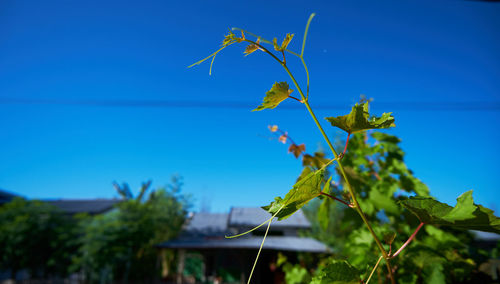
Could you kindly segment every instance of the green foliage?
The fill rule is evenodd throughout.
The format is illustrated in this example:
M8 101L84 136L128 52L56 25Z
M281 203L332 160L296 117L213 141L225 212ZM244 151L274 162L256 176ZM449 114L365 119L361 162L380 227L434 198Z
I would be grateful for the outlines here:
M55 207L47 203L36 200L27 200L20 198L16 198L0 207L0 270L10 270L12 279L19 270L26 269L33 278L45 278L49 276L66 276L71 261L70 254L74 247L72 241L75 237L74 227L70 217L66 216Z
M286 256L281 253L278 253L277 266L280 267L285 274L285 283L290 284L305 284L310 283L311 277L308 272L307 268L302 265L298 264L293 264L289 262Z
M308 168L303 169L307 174L295 184L291 190L286 194L284 200L280 197L276 197L274 201L270 205L261 207L282 221L290 216L312 199L320 195L321 191L321 185L324 175L324 170L320 170L313 172Z
M315 276L310 284L355 284L360 283L360 272L346 261L344 260L332 260L323 268L319 272L316 277Z
M265 109L273 109L276 107L283 101L289 97L293 90L289 89L288 83L286 82L275 82L271 89L270 90L266 92L266 95L263 100L263 103L260 105L255 109L252 111L259 111Z
M449 226L456 228L470 230L476 230L488 232L500 233L500 218L493 215L493 211L482 206L473 203L472 195L472 191L468 191L460 196L457 200L456 206L452 207L429 197L413 197L399 202L402 206L406 208L416 215L422 223L429 224Z
M351 264L344 261L334 260L319 271L312 283L357 283L367 278L382 282L388 281L395 284L397 278L400 283L458 283L472 280L471 268L476 264L469 257L466 244L470 237L467 232L457 233L453 228L476 229L499 233L499 220L491 210L474 204L470 192L461 196L454 208L432 199L427 186L414 176L403 161L404 153L399 146L400 138L382 133L374 133L369 137L365 130L395 127L394 118L390 113L383 113L381 117L370 116L368 102L357 103L348 115L325 118L334 126L354 135L342 154L338 154L308 102L309 94L309 73L304 58L304 51L309 25L315 14L311 14L307 23L300 54L286 49L293 36L287 34L280 47L276 38L271 42L249 32L263 43L272 45L278 54L245 38L243 31L240 39L232 35L225 39L223 48L232 43L245 41L251 44L244 53L250 54L259 48L281 65L292 81L302 100L294 98L304 105L337 161L335 168L330 174L327 155L323 153L307 154L304 147L300 147L293 142L289 149L297 158L302 155L304 169L293 188L284 198L278 197L270 205L262 207L280 220L285 219L309 202L306 212L313 222L313 235L332 246L338 257L349 258ZM273 108L290 96L291 90L286 82L274 83L271 90L267 92L263 103L253 111ZM288 67L285 58L285 51L299 58L307 77L305 92ZM450 227L427 229L419 234L419 238L415 238L423 224L402 206L410 210L424 223L440 225ZM383 258L387 271L383 273L378 265ZM328 177L334 181L329 180L321 192L321 186ZM392 259L399 261L397 266L391 266ZM280 141L285 142L288 135L282 135ZM324 199L322 204L315 198L320 196ZM417 195L408 200L407 195ZM401 248L396 252L392 252L395 247ZM456 242L453 233L460 241Z
M351 112L347 115L335 117L329 117L325 118L333 125L331 126L337 127L351 134L365 130L372 129L377 129L393 127L395 126L394 121L394 117L389 113L383 113L381 117L370 116L369 111L369 102L365 102L363 103L357 104L352 108Z
M159 243L177 236L185 219L186 211L188 204L184 196L179 193L181 184L178 179L170 188L152 191L145 201L143 197L148 189L149 183L143 185L139 194L134 198L126 184L117 191L131 194L124 194L128 199L118 204L116 210L105 214L81 220L80 225L83 233L80 238L80 255L74 259L74 270L83 270L91 282L131 281L138 282L144 281L148 282L159 275L157 261L157 250L154 246Z

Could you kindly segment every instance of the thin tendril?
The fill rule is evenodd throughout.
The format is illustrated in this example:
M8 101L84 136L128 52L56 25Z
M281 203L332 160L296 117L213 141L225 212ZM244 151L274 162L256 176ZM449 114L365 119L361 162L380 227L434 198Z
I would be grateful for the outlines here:
M259 249L250 274L249 277L247 284L249 284L251 280L253 273L257 263L262 249L266 238L271 224L271 222L269 222L264 236Z

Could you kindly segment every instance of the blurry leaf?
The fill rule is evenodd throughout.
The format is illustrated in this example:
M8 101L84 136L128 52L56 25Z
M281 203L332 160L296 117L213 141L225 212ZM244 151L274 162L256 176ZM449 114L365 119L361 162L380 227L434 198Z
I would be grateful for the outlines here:
M314 277L311 283L318 284L360 284L360 272L346 261L344 260L334 260L329 263L323 268L318 272L316 277Z
M392 233L388 233L383 236L384 241L385 243L390 245L391 244L392 244L396 237L396 233L394 232L390 232Z
M283 264L287 262L288 259L287 258L283 253L279 252L278 255L277 261L276 265L279 267Z
M308 154L304 154L302 158L302 164L305 168L305 166L310 166L318 169L322 167L330 161L326 157L325 159L325 154L322 152L316 152L315 151L314 156L312 156Z
M286 133L282 135L281 135L278 140L280 140L278 141L284 144L286 144L287 140L287 133Z
M331 126L337 127L351 134L357 132L369 129L377 129L393 127L395 126L394 121L394 117L389 113L383 113L381 117L370 116L368 109L368 102L364 102L366 103L357 104L353 107L350 114L342 116L334 117L329 117L325 118L333 125Z
M453 207L435 200L429 197L413 197L399 202L402 206L409 210L419 218L421 222L428 224L443 225L468 230L476 230L488 232L500 233L500 218L493 215L493 211L480 205L473 204L472 191L468 191L460 196L457 200L457 205Z
M427 186L422 182L418 179L410 175L400 175L399 180L400 178L400 187L408 192L410 192L414 191L417 195L422 196L429 196L429 192L430 192Z
M270 205L261 207L273 215L280 210L276 217L280 220L286 219L312 199L320 195L321 191L321 184L324 174L324 170L320 170L310 173L298 181L288 193L286 194L284 200L280 197L276 197L274 201ZM311 170L306 168L304 171Z
M293 90L289 89L289 86L287 82L276 82L268 92L266 92L266 96L264 98L263 103L253 110L251 111L259 111L265 109L273 109L279 105L283 100L287 99L290 94L291 94Z
M280 47L278 44L276 38L273 39L273 45L275 50L278 51L282 51L286 50L288 46L294 35L295 34L291 34L287 33Z
M393 144L397 144L401 142L401 139L400 139L396 136L380 132L373 132L371 135L372 137L380 142L384 142Z
M304 151L305 153L305 144L298 145L294 144L291 144L288 150L288 153L293 153L293 154L297 159Z
M332 199L328 197L327 197L325 198L324 198L319 208L317 215L318 221L320 225L320 227L325 231L328 227L330 215L330 208L332 203ZM329 194L330 192L330 186L332 178L331 176L326 183L322 191L323 192Z
M273 126L269 125L268 127L271 132L276 132L278 130L278 126L276 125L271 125Z
M390 196L382 194L380 191L376 190L371 190L369 194L369 199L375 207L379 210L385 210L385 211L390 213L397 214L399 213L399 208L392 197L392 195Z

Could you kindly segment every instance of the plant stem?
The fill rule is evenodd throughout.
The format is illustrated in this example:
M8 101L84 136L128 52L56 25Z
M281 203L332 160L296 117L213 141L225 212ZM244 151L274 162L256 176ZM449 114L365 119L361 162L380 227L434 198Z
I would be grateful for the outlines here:
M397 250L394 254L389 257L393 258L396 257L405 247L409 245L416 236L420 229L422 228L425 223L421 222L414 232L406 242L402 245L400 249Z
M348 145L349 141L349 140L351 133L348 133L348 134L345 145L344 149L341 155L343 157L344 157L347 150Z
M339 169L345 181L347 187L352 199L354 207L360 216L367 227L380 250L385 260L390 279L392 284L396 283L394 279L392 268L390 263L390 259L382 244L369 223L356 198L355 193L348 179L339 157L339 156L315 115L304 95L299 85L294 77L286 65L282 64L282 65L294 83L301 96L304 103L307 109L328 145L330 149L334 155L337 161Z
M353 208L353 205L346 202L345 201L331 195L323 192L320 193L320 194L328 197L337 201L338 201L351 208Z
M375 233L373 229L369 223L356 198L355 192L351 186L341 162L339 156L315 115L309 104L309 103L304 94L298 83L284 62L283 62L267 49L259 44L253 41L246 39L242 39L245 41L254 44L259 47L263 51L267 53L280 63L283 67L293 82L301 96L302 100L306 107L310 115L313 119L318 128L328 145L334 156L345 182L352 199L354 208L358 213L367 227L380 250L385 260L390 279L392 284L396 283L393 275L393 271L390 262L390 258L384 248L381 242Z
M365 284L368 284L377 268L379 264L383 257L384 256L380 256L372 271L369 276Z
M301 103L303 102L299 99L295 97L289 95L288 98L290 98L296 100Z

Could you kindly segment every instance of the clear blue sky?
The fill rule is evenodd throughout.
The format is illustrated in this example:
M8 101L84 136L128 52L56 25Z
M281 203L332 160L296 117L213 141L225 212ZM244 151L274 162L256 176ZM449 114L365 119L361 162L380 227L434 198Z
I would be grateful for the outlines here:
M310 102L314 106L329 106L316 111L319 117L344 115L361 94L375 99L371 109L376 113L393 111L398 126L388 132L401 137L407 163L419 178L429 185L433 195L451 204L461 192L473 189L476 202L499 209L498 178L500 103L500 5L492 2L450 0L445 1L198 1L26 1L2 0L0 4L0 188L32 198L109 198L117 195L111 185L111 181L128 182L135 190L144 180L153 179L155 187L168 183L171 175L177 173L185 178L184 192L195 195L195 210L204 202L214 211L225 211L231 206L259 206L288 191L300 170L300 164L286 152L286 146L269 140L267 124L277 124L288 131L297 142L305 142L309 150L315 150L322 138L304 109L293 109L297 102L287 101L273 111L251 112L274 82L287 79L286 74L264 53L242 57L243 46L233 46L216 59L212 76L208 76L208 63L189 70L185 67L209 54L219 46L228 27L241 27L269 38L282 38L286 32L296 33L290 47L298 52L306 20L311 12L317 13L310 30L306 54L311 76ZM300 80L305 80L297 61L291 64ZM324 123L333 138L337 132ZM161 106L150 106L160 100Z

